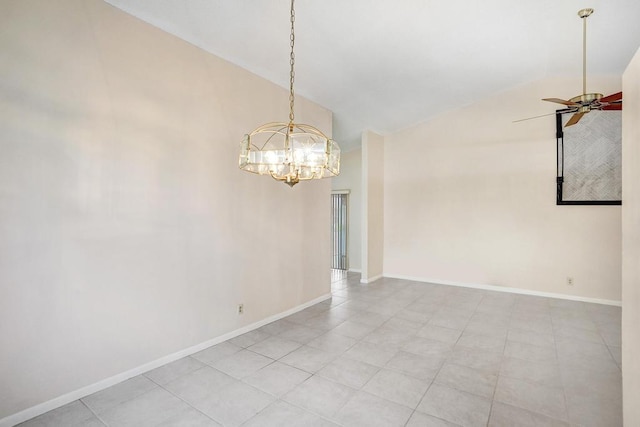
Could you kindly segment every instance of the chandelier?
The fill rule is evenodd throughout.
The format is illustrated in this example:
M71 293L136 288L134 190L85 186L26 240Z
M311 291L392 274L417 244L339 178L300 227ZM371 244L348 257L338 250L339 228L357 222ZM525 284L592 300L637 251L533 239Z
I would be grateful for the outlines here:
M295 59L294 50L295 40L294 27L295 19L294 0L291 0L290 17L291 28L290 41L289 122L266 123L245 135L240 147L239 164L240 169L262 175L267 175L292 187L300 181L338 176L340 166L340 149L337 143L313 126L294 122L294 71Z

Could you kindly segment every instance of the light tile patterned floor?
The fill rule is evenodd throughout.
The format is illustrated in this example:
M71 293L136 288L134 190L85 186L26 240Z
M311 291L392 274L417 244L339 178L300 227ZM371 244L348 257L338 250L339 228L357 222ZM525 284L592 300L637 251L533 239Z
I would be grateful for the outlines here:
M620 308L554 299L420 283L386 278L367 285L359 284L359 275L333 275L333 298L251 332L149 372L28 421L22 426L337 426L609 426L622 426L620 351Z

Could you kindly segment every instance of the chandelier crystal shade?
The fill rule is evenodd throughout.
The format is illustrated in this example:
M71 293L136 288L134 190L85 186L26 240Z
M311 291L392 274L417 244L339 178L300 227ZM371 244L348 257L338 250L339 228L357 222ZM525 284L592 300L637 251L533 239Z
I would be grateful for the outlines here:
M294 52L295 38L294 27L295 19L294 0L291 0L290 72L289 121L265 124L245 135L240 147L239 164L240 169L262 175L267 175L292 187L300 181L338 176L340 167L340 149L337 143L313 126L294 122L294 103L295 99L293 90L295 57Z

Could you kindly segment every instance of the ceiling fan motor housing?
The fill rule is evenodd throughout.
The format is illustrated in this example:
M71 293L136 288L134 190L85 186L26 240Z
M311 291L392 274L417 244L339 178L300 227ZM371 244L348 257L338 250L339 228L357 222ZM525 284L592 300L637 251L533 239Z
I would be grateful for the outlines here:
M570 103L571 102L582 105L579 107L577 112L585 113L590 111L593 104L599 102L603 95L599 93L588 93L590 94L585 94L574 97L570 99Z
M589 94L585 94L579 95L570 99L571 102L585 104L589 104L593 102L598 101L603 97L603 94L597 93L587 93Z

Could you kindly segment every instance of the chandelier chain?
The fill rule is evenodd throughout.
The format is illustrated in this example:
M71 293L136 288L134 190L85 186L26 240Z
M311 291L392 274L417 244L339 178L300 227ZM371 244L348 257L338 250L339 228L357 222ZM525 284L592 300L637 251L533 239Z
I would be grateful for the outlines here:
M290 17L291 26L290 43L291 50L290 53L290 92L289 96L290 110L289 117L290 121L290 125L292 125L294 121L294 83L295 73L294 69L295 61L294 47L295 43L295 35L294 31L295 17L294 0L291 0Z

